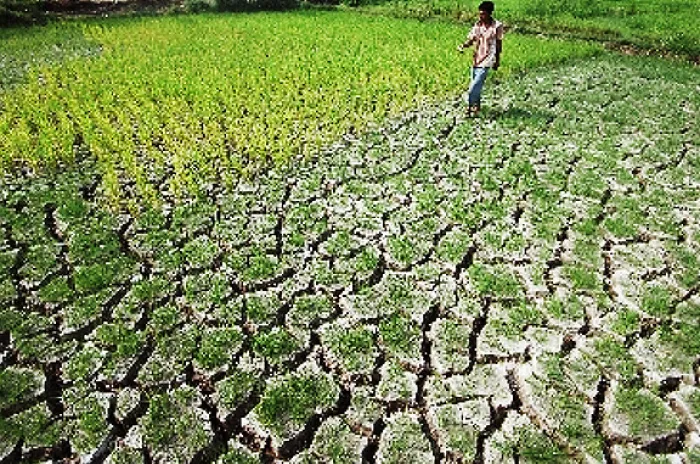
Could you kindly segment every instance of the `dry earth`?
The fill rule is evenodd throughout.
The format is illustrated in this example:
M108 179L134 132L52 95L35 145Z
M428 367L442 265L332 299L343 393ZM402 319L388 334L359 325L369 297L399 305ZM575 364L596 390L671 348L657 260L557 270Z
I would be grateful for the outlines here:
M5 178L0 199L0 462L139 462L534 463L539 462L700 463L700 159L698 144L699 81L695 70L671 76L672 64L615 57L538 72L490 88L488 109L482 118L466 119L460 101L427 108L358 136L350 135L315 159L271 171L225 192L213 181L207 198L177 203L166 195L161 210L117 215L101 206L99 180L88 156L80 168L53 175Z

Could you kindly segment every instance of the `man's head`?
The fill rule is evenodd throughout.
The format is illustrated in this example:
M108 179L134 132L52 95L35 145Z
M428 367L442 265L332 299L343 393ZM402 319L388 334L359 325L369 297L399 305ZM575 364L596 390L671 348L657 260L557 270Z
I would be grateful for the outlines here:
M490 1L484 1L478 7L479 11L484 11L490 13L488 14L492 14L495 8L494 2Z
M490 19L495 8L495 4L491 1L484 1L478 6L479 12L479 18L482 22Z

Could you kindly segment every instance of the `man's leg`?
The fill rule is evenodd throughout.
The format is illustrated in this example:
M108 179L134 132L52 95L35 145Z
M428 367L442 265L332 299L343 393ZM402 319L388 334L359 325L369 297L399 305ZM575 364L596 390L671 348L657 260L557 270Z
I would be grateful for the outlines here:
M475 67L472 70L472 77L468 94L468 99L470 111L476 112L480 108L481 100L481 94L483 87L489 68Z

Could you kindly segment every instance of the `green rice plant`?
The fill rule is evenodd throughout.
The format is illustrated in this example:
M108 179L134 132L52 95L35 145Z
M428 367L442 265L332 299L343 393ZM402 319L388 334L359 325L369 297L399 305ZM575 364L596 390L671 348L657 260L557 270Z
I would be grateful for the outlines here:
M359 16L346 13L308 12L300 13L123 19L85 25L82 30L89 42L102 46L102 54L92 59L66 58L60 66L46 65L33 67L24 84L0 95L0 125L13 135L3 142L2 170L18 162L37 168L72 161L75 141L80 139L96 160L102 176L102 188L106 196L118 200L124 182L134 182L136 194L143 204L153 204L165 189L179 196L203 193L212 182L231 183L239 176L273 164L283 164L299 155L310 155L348 131L361 129L425 102L452 96L466 87L465 64L455 57L451 43L458 43L465 32L459 26ZM501 71L505 76L539 64L598 53L595 46L513 36L509 62ZM173 173L162 186L158 179L167 169ZM333 31L318 39L317 30Z

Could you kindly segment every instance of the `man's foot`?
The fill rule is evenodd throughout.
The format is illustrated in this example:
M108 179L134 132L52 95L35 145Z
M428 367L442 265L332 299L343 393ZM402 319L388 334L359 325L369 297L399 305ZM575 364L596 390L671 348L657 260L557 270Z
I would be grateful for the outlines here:
M470 117L477 117L480 111L480 106L474 105L469 108L469 113Z

